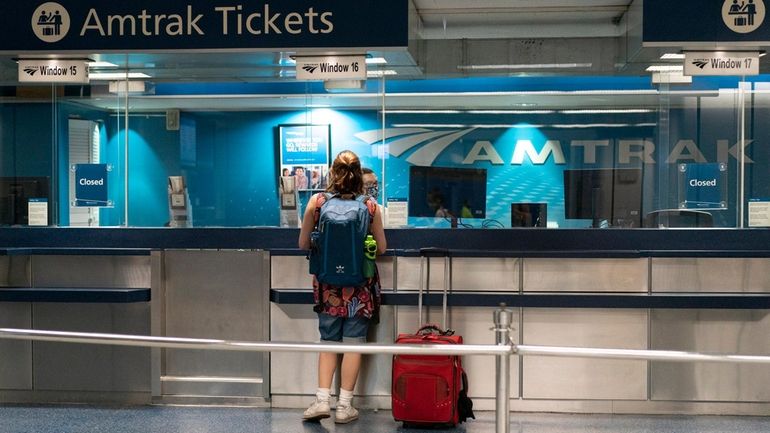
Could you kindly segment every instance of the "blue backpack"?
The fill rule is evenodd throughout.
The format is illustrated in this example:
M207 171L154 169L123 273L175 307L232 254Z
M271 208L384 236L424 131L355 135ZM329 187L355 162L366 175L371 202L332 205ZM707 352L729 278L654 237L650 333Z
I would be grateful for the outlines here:
M367 204L369 197L365 195L359 196L354 199L345 199L337 194L324 193L318 197L318 204L323 196L325 200L320 207L316 207L316 224L314 230L311 234L311 249L309 254L310 266L310 273L315 275L320 283L338 286L355 287L362 286L366 280L363 273L364 253L364 242L369 230L370 223L374 212Z

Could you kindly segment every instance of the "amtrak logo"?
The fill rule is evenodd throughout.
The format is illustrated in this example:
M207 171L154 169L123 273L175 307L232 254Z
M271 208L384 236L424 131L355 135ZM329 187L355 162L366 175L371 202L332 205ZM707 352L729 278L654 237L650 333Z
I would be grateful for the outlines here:
M24 72L30 76L34 76L35 74L38 70L38 68L27 67L23 69Z
M336 273L339 274L344 274L345 272L345 266L343 265L337 265L336 268Z
M407 159L410 164L421 166L430 166L441 153L451 144L477 128L441 130L437 131L421 128L390 128L383 130L379 129L366 131L355 134L355 137L370 145L374 145L388 139L394 139L388 143L388 153L394 156L398 157L407 152L416 148Z
M32 29L35 35L41 40L48 43L58 42L66 36L70 28L70 17L66 9L58 3L52 2L47 2L40 5L33 13L31 20Z
M763 0L725 0L722 6L722 16L724 24L734 32L743 34L752 32L761 26L764 20L766 10Z
M692 62L693 65L701 69L705 69L703 68L708 64L708 60L706 59L694 59Z
M303 66L302 65L302 69L311 74L316 70L319 68L319 64L308 64Z

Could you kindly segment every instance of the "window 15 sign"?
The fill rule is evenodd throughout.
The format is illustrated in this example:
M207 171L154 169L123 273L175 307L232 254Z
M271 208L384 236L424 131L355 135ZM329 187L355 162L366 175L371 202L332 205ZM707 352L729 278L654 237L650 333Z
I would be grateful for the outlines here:
M75 207L105 207L112 206L112 201L108 200L108 172L111 170L111 166L107 164L74 164L72 169L75 173L75 198L72 204Z

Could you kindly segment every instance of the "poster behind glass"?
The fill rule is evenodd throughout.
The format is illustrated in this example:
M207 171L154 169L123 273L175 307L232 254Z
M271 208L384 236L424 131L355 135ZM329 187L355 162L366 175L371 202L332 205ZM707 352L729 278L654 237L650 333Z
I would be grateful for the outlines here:
M293 176L295 180L294 184L297 190L324 190L328 184L328 173L330 162L330 125L280 125L279 130L280 177Z

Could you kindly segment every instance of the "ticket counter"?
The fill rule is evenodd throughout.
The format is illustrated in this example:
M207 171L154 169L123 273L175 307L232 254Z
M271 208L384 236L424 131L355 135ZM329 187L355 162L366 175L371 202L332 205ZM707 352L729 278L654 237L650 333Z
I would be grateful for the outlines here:
M370 341L391 342L398 332L412 332L417 324L416 303L420 261L416 249L428 245L451 249L450 325L470 343L491 344L492 313L501 301L515 309L515 341L522 344L668 350L761 355L770 352L765 336L770 329L770 279L765 271L770 262L766 231L752 230L387 230L391 250L377 261L383 276L383 306L380 324L373 328ZM72 229L10 230L0 231L0 239L17 244L2 257L12 276L0 292L5 327L91 331L242 340L316 341L318 337L304 255L294 248L297 229L109 229L96 231ZM10 354L0 377L0 398L7 402L39 402L70 401L144 403L155 402L304 406L315 390L314 355L281 353L268 355L149 349L122 349L4 341L4 354ZM766 413L770 399L761 379L769 374L766 366L527 357L514 359L511 366L512 410L623 413ZM369 357L356 391L363 407L389 407L390 358L383 355ZM494 409L493 359L469 356L465 363L471 382L470 394L479 409ZM441 321L440 300L435 289L443 286L442 261L431 272L428 321ZM113 294L99 301L110 289L151 291L150 299ZM20 289L27 289L26 298L18 298Z

